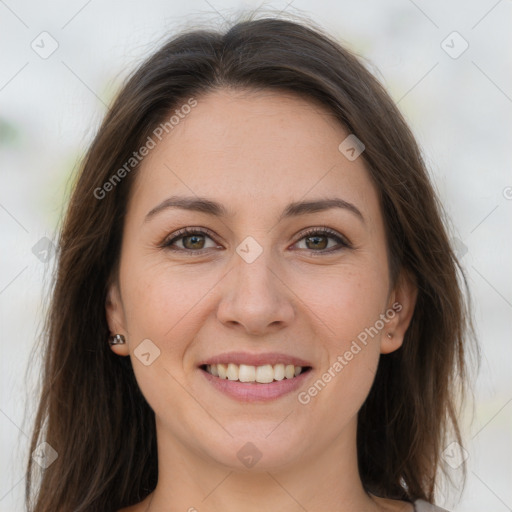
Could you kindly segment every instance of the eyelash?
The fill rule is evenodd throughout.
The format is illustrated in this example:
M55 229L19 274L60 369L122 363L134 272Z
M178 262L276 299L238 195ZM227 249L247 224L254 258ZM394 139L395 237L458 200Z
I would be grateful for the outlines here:
M319 227L317 228L312 228L301 234L301 236L294 244L294 245L305 238L315 235L325 236L329 234L329 238L335 239L341 247L335 248L325 249L318 251L309 249L305 249L313 254L318 253L318 255L329 254L340 251L339 250L353 248L349 241L330 228L326 227ZM171 235L173 237L161 243L161 248L163 248L176 252L186 253L192 256L210 249L211 248L206 249L192 250L171 247L173 243L187 236L196 235L205 235L213 240L214 238L211 232L204 228L192 228L184 228Z

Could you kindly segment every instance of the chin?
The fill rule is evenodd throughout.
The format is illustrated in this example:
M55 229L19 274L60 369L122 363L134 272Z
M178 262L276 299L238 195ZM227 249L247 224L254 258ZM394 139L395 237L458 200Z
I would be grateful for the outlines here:
M235 435L226 442L225 438L219 441L219 445L215 446L211 444L204 449L215 462L228 468L232 471L245 473L250 472L261 472L281 470L296 464L300 455L300 447L304 445L298 437L297 441L291 437L289 432L279 435L275 432L270 434L267 438L263 435L256 436L251 434L236 436Z

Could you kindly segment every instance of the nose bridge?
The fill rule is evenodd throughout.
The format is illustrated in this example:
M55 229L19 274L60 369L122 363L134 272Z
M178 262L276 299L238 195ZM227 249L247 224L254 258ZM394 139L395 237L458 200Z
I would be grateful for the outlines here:
M283 325L289 323L294 313L293 305L290 299L291 294L284 282L283 277L278 277L280 273L280 266L275 258L268 243L262 244L254 237L248 236L235 248L236 252L233 256L233 266L230 277L226 283L227 289L224 290L218 312L219 320L244 325L247 330L255 333L262 332L270 325L278 323ZM271 237L266 236L266 242Z
M236 280L238 285L236 288L237 292L249 293L253 295L261 293L271 296L275 298L277 292L275 283L277 270L271 247L269 241L270 237L264 233L258 237L259 241L254 236L247 236L236 248L236 256L234 260Z

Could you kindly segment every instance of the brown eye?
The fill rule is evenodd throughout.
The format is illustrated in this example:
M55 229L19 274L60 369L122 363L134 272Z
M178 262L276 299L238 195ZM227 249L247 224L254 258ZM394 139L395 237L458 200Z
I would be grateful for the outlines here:
M310 236L306 237L306 244L311 243L311 246L308 246L309 249L313 248L318 249L323 249L327 248L328 243L327 239L330 238L324 235L312 235L314 236Z
M162 244L162 246L171 250L192 253L214 247L219 247L215 242L210 247L206 247L206 243L207 239L213 240L211 236L209 236L205 230L199 229L185 228L176 233L167 241ZM176 244L181 243L181 247Z
M194 254L210 248L221 248L214 241L205 229L185 228L176 233L167 241L161 245L170 250ZM349 241L336 232L328 228L316 228L305 233L302 237L296 244L304 240L306 247L300 248L314 253L322 254L335 252L339 250L352 247ZM206 247L207 239L212 241L213 245ZM328 246L331 240L335 241L334 245ZM181 243L181 248L178 244Z
M190 235L182 237L181 240L183 240L183 244L185 248L193 250L199 250L203 248L204 244L204 239L203 235L193 234L195 235Z
M305 233L305 235L300 239L298 243L304 240L306 245L305 249L313 252L326 253L334 252L341 249L350 247L350 243L339 234L328 228L318 229L316 228ZM333 246L329 247L329 240L335 240L334 249Z

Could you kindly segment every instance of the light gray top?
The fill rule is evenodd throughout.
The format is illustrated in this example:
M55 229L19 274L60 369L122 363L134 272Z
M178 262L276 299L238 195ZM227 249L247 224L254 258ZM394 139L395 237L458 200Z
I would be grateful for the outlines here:
M414 508L415 512L450 512L445 509L431 504L424 500L419 499L421 500L416 500L414 503Z

